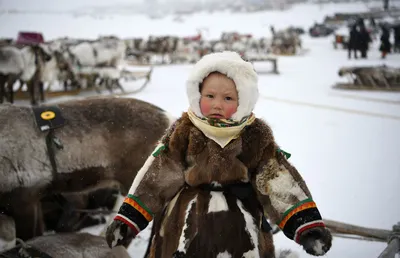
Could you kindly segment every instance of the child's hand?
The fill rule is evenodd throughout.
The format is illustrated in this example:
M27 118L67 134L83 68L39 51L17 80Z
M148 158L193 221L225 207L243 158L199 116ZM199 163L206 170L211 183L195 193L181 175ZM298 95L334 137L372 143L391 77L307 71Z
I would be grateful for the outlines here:
M317 256L321 256L328 252L331 247L332 243L332 236L330 232L327 228L323 227L316 227L304 231L301 235L299 241L299 242L303 247L306 252L312 255Z
M106 240L109 247L112 248L118 245L122 245L127 246L130 242L135 236L135 235L131 228L126 224L121 221L117 220L114 220L108 227L106 233Z

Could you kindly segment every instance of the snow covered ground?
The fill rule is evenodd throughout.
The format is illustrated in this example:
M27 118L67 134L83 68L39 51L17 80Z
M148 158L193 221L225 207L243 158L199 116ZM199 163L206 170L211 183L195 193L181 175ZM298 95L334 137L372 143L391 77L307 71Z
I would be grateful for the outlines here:
M339 67L350 65L376 65L385 64L393 66L400 66L400 55L389 55L386 61L380 60L376 42L372 47L367 60L348 60L346 51L334 50L330 38L314 39L304 36L303 46L311 50L306 55L293 57L279 57L278 64L281 75L259 75L260 98L254 113L268 122L274 131L276 139L283 149L293 154L290 160L304 177L322 214L326 218L362 226L391 229L392 225L400 221L400 207L398 197L398 188L400 180L400 94L385 92L365 92L337 90L330 88L334 83L344 80L337 75ZM95 38L99 35L113 34L122 37L148 36L150 34L164 34L191 35L196 33L196 28L204 27L209 29L208 37L219 37L221 32L235 30L260 36L269 34L269 25L273 24L278 28L293 25L303 26L307 29L314 21L321 21L324 15L339 11L359 11L366 10L366 5L361 4L346 4L324 5L322 9L318 6L300 5L284 12L263 12L250 14L206 13L197 14L186 18L184 23L174 23L172 17L158 20L150 20L143 16L114 16L101 19L87 16L78 18L65 14L56 15L14 14L4 14L0 16L0 37L15 37L19 30L34 30L43 32L47 39L65 36L91 38ZM156 104L177 116L188 108L185 92L185 80L192 65L174 65L154 68L152 81L144 91L132 96ZM332 258L351 258L355 257L370 258L377 257L387 244L335 238L331 251L325 256ZM129 249L133 257L141 257L146 248L149 231L145 230ZM280 233L275 236L276 248L290 248L297 251L302 258L309 257L300 247ZM262 69L263 63L257 63L257 69Z
M273 128L277 140L281 147L292 154L290 160L302 174L311 190L323 216L330 219L363 226L389 229L400 220L400 210L397 186L400 179L400 93L354 92L331 89L334 83L343 79L337 76L338 68L343 65L368 64L383 64L400 66L400 56L391 56L384 62L379 59L379 52L375 49L371 51L369 59L365 61L355 60L347 61L347 53L341 50L333 51L330 39L307 39L304 44L311 49L308 55L300 57L279 57L280 75L261 75L259 87L261 95L255 113L266 120ZM185 94L184 81L191 66L184 65L169 67L159 67L155 69L152 83L146 90L135 97L154 103L178 116L188 105ZM386 244L335 238L332 248L327 257L338 258L349 257L377 257ZM286 238L281 232L276 237L277 248L290 248L299 252L302 257L310 257L295 244ZM131 254L137 254L145 248L143 239L130 248ZM142 236L147 239L148 231Z
M257 37L269 35L269 26L274 24L276 29L282 28L292 25L300 26L308 29L315 21L321 22L325 15L331 15L335 12L344 12L365 11L369 8L377 5L381 2L365 3L312 5L308 4L297 5L286 11L265 11L253 13L240 13L232 14L228 12L216 12L211 14L204 12L182 17L183 22L174 21L175 15L169 15L162 19L151 20L146 15L118 15L95 13L82 16L75 16L70 12L66 12L71 9L78 10L86 5L84 1L75 0L70 3L71 7L67 9L65 1L62 5L65 9L64 13L56 12L52 14L32 13L3 13L0 17L0 37L16 37L18 31L31 30L43 32L46 40L67 36L83 38L96 38L100 35L114 35L125 38L132 37L146 37L150 35L162 35L169 34L183 36L197 34L197 29L208 29L204 36L210 38L219 38L222 31L235 31L252 34ZM3 2L3 8L20 6L20 9L45 10L50 8L43 4L50 1L36 0L34 4L27 0L18 0ZM105 6L105 0L101 0L98 5ZM120 8L124 8L123 4L128 0L122 0ZM87 5L94 5L94 1L90 0Z

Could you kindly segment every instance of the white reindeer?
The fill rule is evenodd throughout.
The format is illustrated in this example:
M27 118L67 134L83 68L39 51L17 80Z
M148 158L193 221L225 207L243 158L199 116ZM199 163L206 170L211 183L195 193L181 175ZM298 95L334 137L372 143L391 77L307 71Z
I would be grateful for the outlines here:
M71 46L67 47L66 54L71 58L76 60L78 66L83 66L96 67L103 66L101 67L108 66L117 67L123 59L125 55L126 47L124 41L116 39L99 39L98 41L92 42L83 42L76 45Z
M5 93L6 83L10 94L10 102L13 102L13 90L12 88L15 81L19 79L22 82L27 84L31 97L31 104L35 106L38 102L38 95L41 91L40 86L40 79L44 64L50 60L51 58L50 54L44 49L42 44L37 45L27 46L20 49L12 45L0 47L0 102L2 102Z

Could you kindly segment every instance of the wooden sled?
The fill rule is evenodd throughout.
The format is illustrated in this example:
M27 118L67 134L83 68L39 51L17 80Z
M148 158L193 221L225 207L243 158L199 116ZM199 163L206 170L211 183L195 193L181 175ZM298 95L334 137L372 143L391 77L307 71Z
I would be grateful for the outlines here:
M333 87L334 89L353 90L375 91L385 91L400 92L400 86L396 87L385 88L383 87L372 87L368 85L357 85L350 83L336 83Z
M347 83L337 83L332 87L336 89L361 90L384 91L400 91L400 68L395 68L384 66L373 66L369 67L365 66L366 67L343 67L339 70L338 74L342 77L346 77L350 81Z
M135 94L143 91L150 81L153 69L153 67L148 71L130 71L125 69L121 71L121 75L120 79L124 79L126 81L134 81L142 79L146 79L143 83L139 88L132 90L127 91L122 89L121 92L113 92L106 95L111 96L119 96ZM95 95L101 94L105 91L96 90L93 86L88 88L75 88L67 90L50 90L48 89L44 91L45 99L50 99L69 96L87 96L87 97ZM14 93L14 100L26 100L30 99L30 95L28 91L19 90Z
M253 62L254 69L256 70L257 74L261 75L270 74L280 74L280 72L278 70L277 58L271 57L267 58L266 58L261 61L257 61L259 60ZM267 62L271 63L272 67L270 69L266 69L260 65L263 63L266 63Z
M135 61L126 61L125 63L128 65L136 66L141 67L146 67L150 66L155 67L174 66L189 64L191 63L189 62L184 62L160 63L142 63Z
M286 51L283 49L277 48L272 50L272 54L279 56L303 56L309 52L311 50L307 49L301 48L300 49L298 48L297 47L295 51Z

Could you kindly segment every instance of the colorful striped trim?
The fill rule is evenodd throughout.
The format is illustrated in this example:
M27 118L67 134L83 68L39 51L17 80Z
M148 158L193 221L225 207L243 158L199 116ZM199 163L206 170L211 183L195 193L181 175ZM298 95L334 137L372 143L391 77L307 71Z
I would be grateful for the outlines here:
M323 221L321 220L316 220L318 221L314 221L307 223L306 223L301 226L296 230L294 240L295 238L295 242L299 243L299 240L301 235L305 230L316 227L325 227L325 225Z
M167 146L160 141L157 144L156 148L151 155L154 157L156 157L160 155L162 151L166 150L167 148Z
M316 206L315 202L313 202L311 198L308 198L296 204L289 209L283 214L283 218L279 224L277 225L282 229L283 229L288 220L294 215L299 212L310 208L316 208Z
M125 198L124 203L128 204L134 208L143 215L144 218L149 222L153 219L153 215L150 211L136 196L130 194Z
M124 202L121 206L118 212L118 214L123 216L127 218L131 221L134 222L139 229L140 231L144 229L148 226L149 222L141 213L132 206L129 204Z
M286 223L283 229L282 230L286 236L290 239L294 240L296 230L304 224L320 220L322 220L321 216L317 208L315 207L311 208L300 211L294 214Z
M134 231L135 235L136 235L140 232L140 228L132 221L126 217L120 214L117 214L114 218L114 220L117 220L122 222L126 224Z
M167 148L166 147L165 145L159 145L159 146L152 154L153 157L156 157L160 155L162 151L163 151Z

